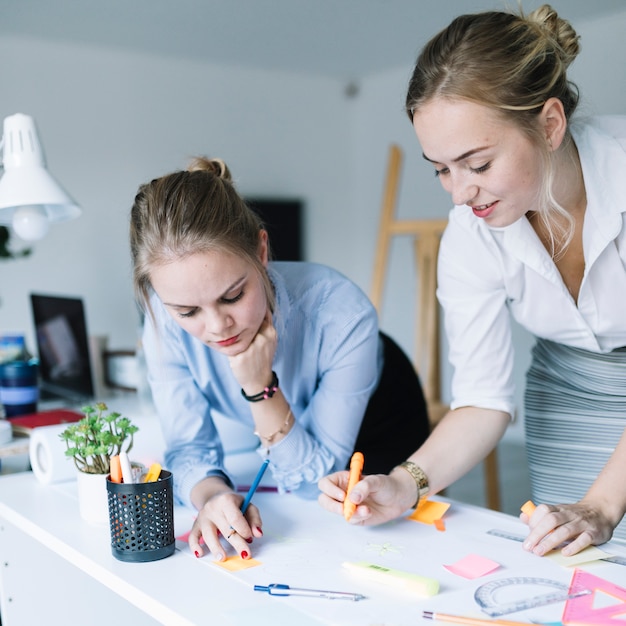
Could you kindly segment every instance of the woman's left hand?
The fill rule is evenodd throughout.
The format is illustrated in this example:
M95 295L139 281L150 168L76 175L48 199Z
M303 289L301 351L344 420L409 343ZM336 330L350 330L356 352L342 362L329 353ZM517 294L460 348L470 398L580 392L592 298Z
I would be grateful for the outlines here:
M191 550L198 558L204 554L204 550L201 545L201 539L217 561L221 561L226 558L225 551L219 536L225 539L244 560L251 557L250 545L254 538L262 536L262 520L257 507L251 504L247 510L244 517L239 508L242 500L241 495L226 491L212 496L199 511L190 532L188 541Z
M607 541L611 538L615 525L603 511L601 507L581 501L577 503L565 505L550 505L542 504L537 507L530 518L525 512L520 515L520 519L530 527L530 531L523 544L524 549L538 555L542 556L568 542L561 551L564 556L571 556L591 545L598 545Z
M232 372L241 387L249 394L253 394L263 389L271 380L272 376L273 362L277 344L277 333L273 325L272 313L268 310L262 323L256 335L246 350L230 357L229 361Z

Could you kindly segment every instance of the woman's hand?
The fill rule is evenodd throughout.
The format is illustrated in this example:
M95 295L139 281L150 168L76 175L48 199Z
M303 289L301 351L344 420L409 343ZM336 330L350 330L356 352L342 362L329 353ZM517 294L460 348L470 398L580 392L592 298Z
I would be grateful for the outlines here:
M416 487L414 481L409 477L409 481L403 480L402 473L409 475L401 470L400 474L396 472L389 475L380 474L367 476L355 485L350 494L350 498L358 507L348 522L352 524L371 525L380 524L396 518L407 510L414 504ZM343 502L346 496L349 475L349 471L339 471L323 478L317 483L322 492L318 498L320 505L330 512L343 515Z
M574 504L562 505L550 505L542 504L537 507L530 518L525 512L520 515L520 519L530 527L530 532L523 544L524 549L538 555L542 556L568 542L560 552L565 556L571 556L591 545L598 545L610 540L616 524L599 506L593 506L583 501Z
M258 331L251 343L245 350L229 358L231 369L241 388L250 395L260 392L272 379L273 362L277 344L277 333L273 325L271 312L268 310Z
M250 545L255 537L262 537L262 521L258 508L250 503L245 515L241 513L240 507L243 499L239 494L229 491L214 494L199 511L190 532L188 541L191 551L199 558L205 553L200 543L201 539L217 561L221 561L226 558L224 546L220 540L220 535L225 538L240 556L244 559L250 558L251 554Z

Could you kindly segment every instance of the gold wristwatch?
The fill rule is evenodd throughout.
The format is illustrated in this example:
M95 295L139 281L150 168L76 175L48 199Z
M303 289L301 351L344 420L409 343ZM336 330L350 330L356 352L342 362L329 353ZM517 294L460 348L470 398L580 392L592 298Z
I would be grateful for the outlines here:
M413 508L417 507L420 501L429 491L429 486L428 479L424 471L416 464L410 461L405 461L396 467L402 468L410 474L415 481L417 488L418 496Z

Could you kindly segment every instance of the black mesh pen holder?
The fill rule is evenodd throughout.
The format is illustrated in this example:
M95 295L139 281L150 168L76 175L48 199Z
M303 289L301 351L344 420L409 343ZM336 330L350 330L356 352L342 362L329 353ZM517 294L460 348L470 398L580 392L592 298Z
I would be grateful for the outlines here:
M153 482L131 484L115 483L107 476L107 489L112 553L119 560L133 562L145 562L159 560L172 554L175 550L173 492L172 473L162 469L159 479Z

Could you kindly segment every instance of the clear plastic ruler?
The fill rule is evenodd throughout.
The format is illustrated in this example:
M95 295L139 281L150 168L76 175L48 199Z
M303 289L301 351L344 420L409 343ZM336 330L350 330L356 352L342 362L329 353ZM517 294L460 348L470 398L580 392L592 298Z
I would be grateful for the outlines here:
M487 530L487 534L515 541L522 542L526 537L519 535L502 530L496 529ZM611 555L613 556L608 556L601 559L602 561L614 563L619 565L626 566L626 557Z
M568 600L572 598L592 593L587 589L572 593L568 585L551 579L528 577L511 577L488 582L480 586L476 591L474 595L475 600L483 612L492 617L496 617ZM540 589L546 587L556 589L544 594Z

